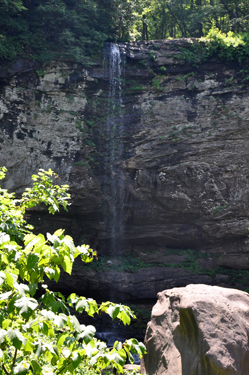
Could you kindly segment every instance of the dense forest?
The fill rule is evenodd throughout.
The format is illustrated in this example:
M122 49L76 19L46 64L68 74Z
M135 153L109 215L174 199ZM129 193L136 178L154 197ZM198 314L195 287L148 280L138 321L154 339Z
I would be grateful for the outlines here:
M73 58L75 60L85 62L100 49L104 41L123 41L206 36L211 28L216 28L225 33L230 31L234 33L247 33L249 29L248 21L249 13L249 0L98 0L0 0L0 59L7 59L12 60L22 56L45 62L55 57Z

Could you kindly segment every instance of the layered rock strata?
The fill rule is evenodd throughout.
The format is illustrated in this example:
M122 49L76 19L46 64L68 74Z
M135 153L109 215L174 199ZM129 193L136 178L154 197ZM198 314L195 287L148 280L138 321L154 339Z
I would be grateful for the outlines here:
M79 268L75 270L75 277L79 277L78 289L84 294L86 288L97 291L100 285L107 292L114 280L126 280L120 283L115 281L118 296L120 287L125 297L138 298L148 298L165 288L185 285L192 281L244 287L248 285L248 230L249 226L248 199L249 154L248 150L249 98L248 83L239 65L225 63L214 59L197 66L190 65L182 59L183 49L187 49L199 41L191 39L142 42L120 45L120 50L127 63L122 66L122 105L117 110L117 118L122 117L123 135L122 155L115 163L115 170L109 169L109 180L115 175L118 186L120 201L116 202L104 177L105 163L106 126L109 86L108 72L104 66L102 57L89 67L66 61L54 61L48 66L41 67L27 61L20 61L1 73L0 100L0 163L10 169L4 186L20 193L30 182L30 176L40 168L51 168L59 174L61 183L70 183L73 201L68 215L60 214L50 219L41 207L31 214L33 223L44 232L63 227L79 242L87 242L98 250L102 265L101 272ZM111 255L108 250L112 234L107 224L116 205L123 208L123 229L119 240L124 246ZM121 262L128 255L137 260L137 265L133 267L119 267L117 276L115 261ZM133 285L140 285L139 279L148 281L149 288L137 287L138 293L134 292ZM96 281L89 288L88 281L91 273ZM242 270L241 275L236 275L229 270ZM139 271L139 263L144 270Z

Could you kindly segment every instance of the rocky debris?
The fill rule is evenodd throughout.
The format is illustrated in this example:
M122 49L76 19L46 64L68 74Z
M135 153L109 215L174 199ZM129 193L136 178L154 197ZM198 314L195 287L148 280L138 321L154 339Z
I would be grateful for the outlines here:
M149 375L188 375L192 374L199 375L218 375L222 374L237 375L247 375L249 367L249 294L238 290L204 285L189 285L183 288L175 288L158 293L158 300L152 311L151 320L148 324L145 339L147 353L144 357L140 371Z

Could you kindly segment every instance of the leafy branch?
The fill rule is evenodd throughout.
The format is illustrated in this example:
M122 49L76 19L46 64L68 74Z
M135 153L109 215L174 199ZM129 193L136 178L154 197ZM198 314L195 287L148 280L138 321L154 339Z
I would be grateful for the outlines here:
M6 222L4 213L11 207L9 214L9 221L8 232L0 230L0 321L1 325L0 334L0 365L6 375L18 374L27 375L42 375L44 366L52 374L56 375L69 373L73 374L87 362L89 366L99 370L110 365L121 373L127 357L133 362L132 352L141 356L145 353L145 347L135 339L128 340L124 343L116 342L112 348L107 348L106 344L98 341L94 337L96 330L94 326L81 324L76 316L72 314L73 310L79 314L84 311L92 317L96 314L107 313L113 319L117 318L125 324L130 324L131 318L135 318L134 313L126 306L109 302L105 302L98 306L94 299L78 296L73 292L67 299L59 292L52 292L44 283L45 276L52 280L58 281L62 270L70 275L72 271L74 260L79 256L84 263L92 262L97 257L97 253L87 245L75 246L72 237L64 234L64 230L60 229L54 233L40 234L36 235L28 228L24 219L25 209L29 209L40 203L48 204L52 214L61 206L65 209L68 204L67 186L54 185L52 179L56 175L51 171L40 170L38 174L33 176L34 186L26 190L20 200L15 200L14 195L9 193L5 190L0 190L0 197L1 209L3 214L0 223ZM43 292L38 302L36 295L39 285L43 288ZM7 169L1 168L0 177L4 177Z

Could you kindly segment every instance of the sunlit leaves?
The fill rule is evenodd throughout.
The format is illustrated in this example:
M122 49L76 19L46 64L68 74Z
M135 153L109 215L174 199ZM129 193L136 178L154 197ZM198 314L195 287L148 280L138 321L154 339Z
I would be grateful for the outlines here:
M79 353L78 352L74 352L72 356L72 365L73 369L76 369L80 363L81 361L81 357Z
M88 344L93 338L96 332L96 330L94 326L90 325L86 326L84 325L80 325L80 331L77 335L76 338L77 340L81 340L85 343Z
M60 315L55 315L54 322L54 324L60 328L63 328L67 322L67 316L64 314L58 314Z
M26 340L24 336L23 336L19 330L15 329L8 329L7 334L8 337L10 341L15 348L20 350L22 346L26 344Z
M5 300L6 300L12 295L12 291L8 291L10 292L7 292L0 294L0 301Z
M93 316L94 314L98 312L98 307L96 301L92 299L87 299L83 297L80 297L77 302L75 306L76 310L80 313L81 313L84 311L86 311L87 312L89 316Z
M97 256L96 252L86 245L75 247L73 239L69 236L65 235L63 230L57 230L54 234L36 235L30 232L21 237L17 228L22 228L22 233L25 233L24 207L28 208L41 201L50 192L52 196L51 207L55 210L54 199L61 204L61 195L67 199L67 195L56 186L52 186L53 171L40 171L38 175L33 176L35 183L35 189L26 191L23 200L12 202L14 195L10 196L6 190L0 196L1 210L7 210L11 207L13 212L17 211L18 215L8 212L12 225L8 227L9 233L0 232L0 325L0 367L2 372L21 375L65 374L69 372L74 374L83 361L99 369L110 365L121 371L127 357L131 357L130 351L141 354L141 349L138 342L116 343L112 349L108 349L105 343L98 342L94 337L96 331L94 326L81 324L80 320L72 313L73 308L80 314L84 312L91 316L104 312L108 313L113 319L118 318L125 324L129 324L134 315L127 306L106 302L99 307L94 299L81 297L73 293L67 299L59 292L50 291L44 283L44 277L58 281L62 270L71 275L74 259L80 257L85 262L90 262ZM18 239L23 238L22 247L13 240L16 229ZM38 301L35 296L40 284L41 294ZM19 221L15 221L17 225L13 224L17 216Z
M10 240L10 236L8 234L4 233L0 233L0 245L2 245L9 242Z
M119 319L126 325L126 324L130 324L131 318L136 318L134 314L130 309L128 306L117 304L115 304L111 302L103 302L98 310L103 311L110 315L112 319L118 318Z
M24 375L28 373L29 372L30 364L25 361L21 361L23 362L17 364L14 369L14 374L20 375Z
M53 178L58 178L58 175L50 169L47 171L40 169L37 175L32 175L33 184L33 188L27 188L23 194L21 201L22 207L31 208L36 205L42 203L46 204L49 208L48 207L49 213L53 214L57 211L59 211L59 206L62 205L64 209L67 209L68 203L70 196L67 192L70 186L66 185L61 186L53 184Z
M88 245L83 245L81 246L77 246L76 254L75 254L76 256L80 254L81 258L82 261L86 263L92 262L93 258L96 257L97 257L97 252L91 249L90 248Z
M23 239L24 233L29 232L29 226L27 226L24 216L26 208L27 210L39 204L44 203L49 207L49 212L54 213L59 210L60 206L67 210L68 202L70 197L67 192L69 187L66 185L61 186L53 184L53 179L58 177L52 170L46 171L41 169L37 175L33 175L32 178L34 183L32 188L27 188L23 194L21 200L15 199L14 193L8 193L8 191L4 189L0 189L0 229L6 233L11 234L12 238L18 240ZM0 169L0 177L3 178L7 170L5 169ZM0 244L7 238L0 237Z
M7 168L3 166L4 167L0 167L0 180L5 178L7 170Z
M2 344L5 340L7 333L8 332L4 329L0 329L0 344Z
M26 297L19 298L21 299L16 300L14 305L17 307L18 313L22 315L25 319L27 319L32 315L33 311L34 310L35 310L38 305L38 303L35 299Z
M13 287L15 278L13 276L15 275L11 275L9 272L5 272L5 279L8 286L12 288Z
M14 286L16 290L22 297L26 297L27 293L29 293L29 285L28 285L21 283L15 282Z
M4 282L5 278L5 273L1 271L0 272L0 285Z
M125 341L124 347L127 352L130 351L135 354L140 355L138 356L142 357L142 355L146 353L146 349L144 344L135 339L130 339Z
M59 348L63 345L66 338L67 336L68 338L68 333L66 332L64 333L62 333L59 337L57 343L57 347Z

